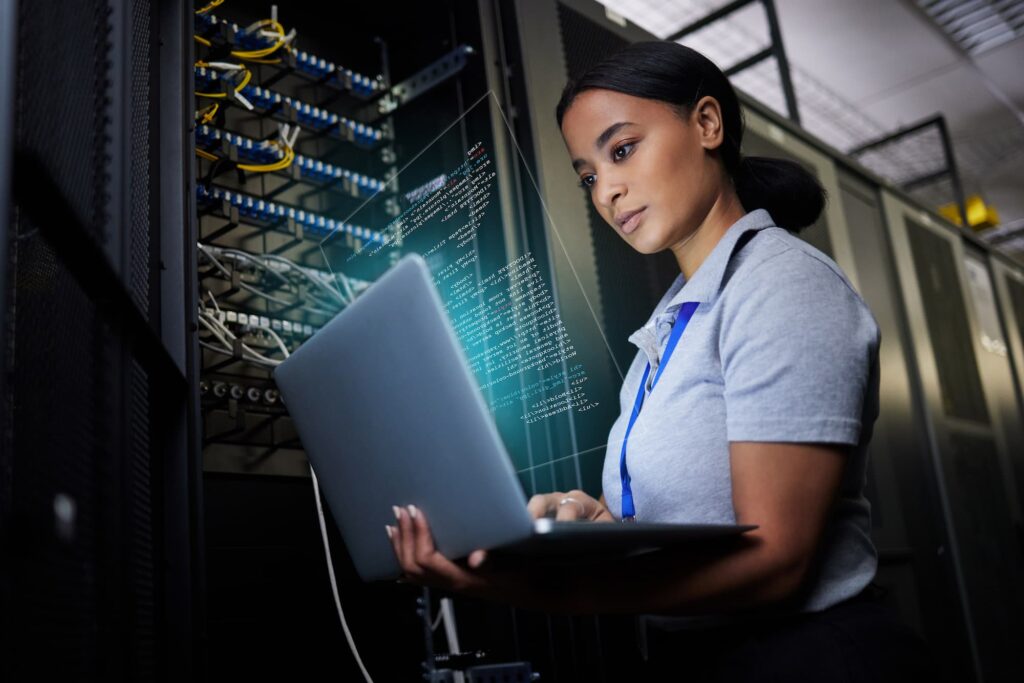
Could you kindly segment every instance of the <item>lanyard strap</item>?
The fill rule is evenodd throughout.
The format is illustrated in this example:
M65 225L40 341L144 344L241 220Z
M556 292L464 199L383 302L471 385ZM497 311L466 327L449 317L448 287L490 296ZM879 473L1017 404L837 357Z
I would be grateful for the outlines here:
M620 474L622 483L621 516L622 521L635 521L635 509L626 459L627 445L631 431L640 413L645 397L647 381L651 367L649 362L644 371L623 440L620 458ZM679 340L700 302L686 302L680 307L667 344L651 386L652 392L669 361Z

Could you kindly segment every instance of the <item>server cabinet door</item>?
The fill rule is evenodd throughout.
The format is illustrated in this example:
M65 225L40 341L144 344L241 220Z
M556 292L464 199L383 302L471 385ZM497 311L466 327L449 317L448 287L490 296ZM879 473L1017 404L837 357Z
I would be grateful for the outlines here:
M1013 377L1016 388L1017 411L1006 416L1007 424L1024 425L1024 268L1010 264L991 254L988 259L994 281L997 305L1003 322L1004 350L1008 355L1008 361L1000 364L1000 369ZM1018 539L1024 544L1024 529L1019 521L1024 512L1024 445L1019 443L1009 449L1017 491Z
M888 591L888 600L898 609L903 619L928 639L944 671L949 671L955 680L968 680L972 677L973 663L950 554L938 551L948 543L937 482L931 465L933 454L925 422L921 396L913 382L914 373L907 363L913 355L882 211L879 189L842 169L838 170L841 202L864 298L874 314L881 330L880 367L880 411L870 446L867 491L872 507L872 536L880 555L876 582Z
M1006 441L991 407L992 388L979 360L981 352L979 324L969 289L963 243L954 228L944 225L930 215L886 194L884 201L915 356L914 365L920 379L928 425L935 442L935 471L949 531L950 548L967 618L978 678L988 681L1008 680L1011 673L1019 669L1019 643L1023 641L1020 549L1012 527L1012 502L1005 485L1001 462L1005 462Z

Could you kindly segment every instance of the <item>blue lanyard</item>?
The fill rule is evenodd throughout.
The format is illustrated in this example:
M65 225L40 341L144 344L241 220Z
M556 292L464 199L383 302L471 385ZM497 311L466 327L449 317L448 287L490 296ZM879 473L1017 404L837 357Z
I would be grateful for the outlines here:
M622 521L635 521L635 509L626 460L627 446L629 435L639 415L644 401L646 384L651 367L649 362L643 374L633 408L623 440L620 459L620 474L622 483L621 514ZM680 308L665 350L651 386L652 392L669 361L680 338L700 302L686 302Z

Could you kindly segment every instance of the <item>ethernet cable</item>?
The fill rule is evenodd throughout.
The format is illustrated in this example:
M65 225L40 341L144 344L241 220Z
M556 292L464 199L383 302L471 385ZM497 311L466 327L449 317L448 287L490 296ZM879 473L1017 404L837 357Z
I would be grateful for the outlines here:
M233 333L214 316L201 308L199 315L198 322L223 345L223 349L206 342L200 341L202 347L224 355L235 356L232 342L238 340L237 336ZM256 364L272 368L278 366L282 361L264 356L244 343L240 343L243 359Z
M260 297L283 306L292 306L293 302L281 298L265 292L245 282L240 282L239 286L246 291ZM214 255L209 247L200 243L197 245L199 249L211 264L229 280L231 276L231 271ZM302 305L301 309L314 314L332 318L337 312L336 310L329 310L307 305Z
M200 321L206 329L225 345L228 354L234 355L231 342L239 338L218 318L220 317L208 311L205 306L201 305L199 311ZM274 341L284 357L287 358L290 354L289 350L279 335L268 325L249 323L250 326L268 334ZM275 366L282 361L270 358L256 351L242 342L243 355L249 353L249 359L262 364L270 364ZM220 310L212 293L208 292L219 314Z
M314 270L303 267L288 259L275 254L255 254L231 248L219 248L218 250L221 255L247 261L272 274L287 286L293 283L271 264L277 263L286 271L293 272L316 287L325 291L339 303L346 305L351 302L352 298L347 299L344 295L324 281L324 276ZM315 298L312 294L310 298ZM322 304L320 300L316 302Z
M318 480L311 464L310 470L318 514L319 523L335 605L338 613L339 618L349 646L364 678L367 683L374 683L361 658L347 623L341 603L331 555L322 503L320 495Z

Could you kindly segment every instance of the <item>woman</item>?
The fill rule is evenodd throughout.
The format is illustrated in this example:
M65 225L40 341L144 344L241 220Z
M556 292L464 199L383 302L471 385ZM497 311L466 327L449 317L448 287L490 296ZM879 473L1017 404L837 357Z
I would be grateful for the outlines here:
M879 680L924 673L919 642L864 594L877 569L865 495L866 448L878 409L878 328L869 310L832 260L790 233L816 221L826 200L816 179L791 161L741 157L742 117L736 96L724 74L701 54L672 42L634 43L566 86L556 114L573 166L600 216L634 249L647 255L670 249L682 271L645 326L629 338L640 350L624 381L620 398L622 411L609 436L600 501L578 490L534 496L528 505L533 515L607 522L621 520L750 523L759 527L728 547L659 553L615 564L576 570L572 577L530 576L526 567L487 567L485 551L475 551L463 566L436 553L422 512L396 508L397 524L387 530L408 580L470 595L556 611L716 616L711 620L653 619L650 667L655 671L724 680Z

